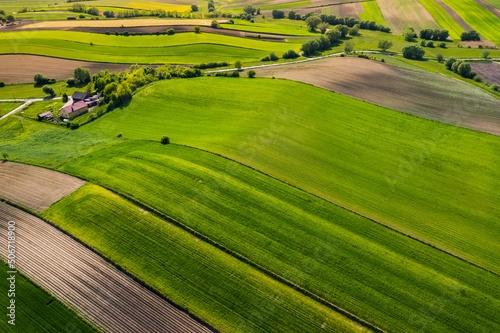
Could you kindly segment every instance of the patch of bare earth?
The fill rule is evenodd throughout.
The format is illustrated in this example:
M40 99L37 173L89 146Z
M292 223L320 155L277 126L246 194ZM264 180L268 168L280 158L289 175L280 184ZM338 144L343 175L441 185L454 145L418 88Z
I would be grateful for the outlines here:
M83 180L58 172L34 166L4 161L0 163L0 197L29 208L35 211L41 211L49 207L53 203L70 194L85 184Z
M491 62L493 63L471 63L471 67L473 71L482 76L484 80L488 80L490 84L499 84L500 86L500 64L495 62Z
M98 255L67 235L42 220L25 212L4 203L0 202L0 239L7 245L7 231L8 221L14 221L16 229L16 268L30 279L74 310L83 317L106 332L165 332L208 333L212 331L156 294L142 286L131 278L108 263ZM6 251L1 251L0 256L6 261Z
M0 55L0 80L10 84L17 83L24 83L33 82L34 74L39 73L51 78L62 80L72 77L76 67L81 67L88 68L93 74L101 70L107 69L112 72L116 72L123 71L129 68L131 64L120 64L106 63L90 62L71 60L50 57L30 55L24 55L20 54L12 55Z
M479 88L467 84L459 80L452 79L443 75L393 66L376 61L350 57L348 58L327 58L303 63L256 69L259 76L282 78L303 82L313 85L391 109L420 117L458 126L494 134L500 135L500 100L488 94Z
M496 49L498 48L495 43L492 42L487 40L484 40L484 37L483 40L479 41L465 41L461 42L462 47L466 47L470 46L472 48L479 48L480 44L482 46L486 46L489 48Z

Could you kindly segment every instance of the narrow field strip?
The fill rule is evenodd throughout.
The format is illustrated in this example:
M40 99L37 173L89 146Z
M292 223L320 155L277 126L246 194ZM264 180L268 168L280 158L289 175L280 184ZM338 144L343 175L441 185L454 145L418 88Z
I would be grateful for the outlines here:
M85 184L83 180L55 171L29 165L9 162L0 162L0 198L6 199L31 209L39 212L47 208L53 203L70 194Z
M417 31L429 28L436 29L440 28L432 16L418 0L378 0L377 2L384 18L394 34L400 34L403 28L412 27Z
M382 25L387 26L387 24L384 18L376 1L366 1L361 3L364 9L364 12L360 13L359 14L360 19L367 21L373 21L377 23Z
M425 7L442 28L449 31L451 38L455 39L459 39L461 34L467 26L463 21L460 16L440 0L419 0L421 4Z
M88 320L108 332L194 332L212 332L212 330L201 324L179 309L139 284L129 277L112 266L99 256L67 235L40 219L0 201L1 240L7 243L7 221L16 221L17 268L29 278L62 301ZM2 258L6 259L6 253L1 253Z

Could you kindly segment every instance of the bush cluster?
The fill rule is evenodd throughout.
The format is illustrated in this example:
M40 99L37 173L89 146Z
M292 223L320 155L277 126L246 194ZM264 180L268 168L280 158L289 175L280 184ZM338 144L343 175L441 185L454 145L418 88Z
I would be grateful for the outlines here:
M439 41L446 41L449 36L449 31L447 30L433 29L424 29L420 31L419 35L421 39Z
M402 53L404 58L416 60L421 60L426 52L419 46L413 45L407 45L403 47Z
M289 50L285 52L282 57L284 58L282 59L294 59L298 57L299 57L299 53L298 55L294 50Z
M207 63L202 63L198 65L193 65L192 68L199 69L207 69L220 67L224 67L229 65L229 63L225 62L211 62Z
M470 30L470 31L463 32L461 35L461 40L464 41L480 41L480 37L478 33L474 30Z
M266 56L261 59L261 61L276 61L280 58L273 52L270 52L269 56Z
M35 74L34 77L35 85L40 86L48 84L52 84L56 82L56 80L54 79L50 79L39 73Z
M479 82L483 81L482 80L482 77L475 72L471 70L471 67L469 62L460 60L456 60L455 58L451 57L446 60L445 63L446 68L463 77L473 79Z
M230 72L219 72L215 73L215 76L218 77L239 77L240 75L238 71L234 71Z

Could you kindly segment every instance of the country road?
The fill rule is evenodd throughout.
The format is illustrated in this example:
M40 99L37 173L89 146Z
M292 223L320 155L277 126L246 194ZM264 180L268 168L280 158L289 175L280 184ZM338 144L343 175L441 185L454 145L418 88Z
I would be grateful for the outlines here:
M63 98L61 97L58 97L54 98L49 98L29 99L0 99L0 102L25 102L25 103L18 107L1 117L0 116L0 120L2 120L7 117L15 113L24 108L30 104L34 102L41 101L54 100L58 100Z

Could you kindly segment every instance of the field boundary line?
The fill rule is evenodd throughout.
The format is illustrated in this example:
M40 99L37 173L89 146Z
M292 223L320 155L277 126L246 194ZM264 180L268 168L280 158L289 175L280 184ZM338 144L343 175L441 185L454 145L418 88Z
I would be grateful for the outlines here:
M466 259L454 254L449 252L434 245L402 231L385 224L372 217L366 216L358 212L353 209L345 207L339 203L333 202L313 193L307 191L299 187L273 176L268 174L253 167L237 161L223 155L209 151L204 149L191 146L187 145L171 143L170 144L184 147L198 150L218 156L243 166L251 169L263 175L285 184L303 192L313 196L338 207L348 211L354 214L369 220L382 226L392 231L414 240L419 242L424 245L431 247L444 253L467 263L475 267L483 270L496 276L500 277L500 273L497 273L487 268L483 267L478 264L471 262Z
M0 198L0 202L3 202L13 207L21 210L41 220L57 230L61 232L80 244L100 257L106 262L111 265L116 269L123 273L139 284L165 301L177 309L181 311L197 322L215 333L222 333L217 329L190 312L186 309L170 300L158 291L141 280L129 272L123 267L102 254L96 249L87 244L52 222L44 218L38 213L32 211L28 208L5 199ZM50 293L49 293L53 298L59 300ZM108 190L116 194L118 194L109 189ZM78 313L80 318L82 316Z
M190 227L162 212L122 192L94 182L88 182L99 186L117 195L139 207L152 213L159 218L176 226L189 233L198 237L206 243L211 245L240 261L247 264L276 281L299 292L305 296L333 310L364 327L368 328L378 333L385 333L387 332L349 312L296 284L288 280L268 269L254 262L235 251L213 240L209 237Z

